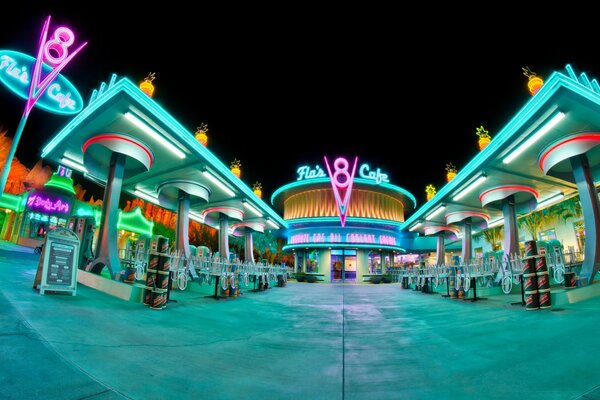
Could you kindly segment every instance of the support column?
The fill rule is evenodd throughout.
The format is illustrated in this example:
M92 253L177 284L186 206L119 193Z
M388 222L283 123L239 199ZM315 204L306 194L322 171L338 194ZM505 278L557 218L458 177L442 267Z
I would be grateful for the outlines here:
M518 244L518 237L517 220L515 208L515 202L514 195L511 195L502 200L502 209L504 220L504 246L503 248L505 257L518 252L519 251Z
M182 190L178 190L178 195L177 218L176 235L175 239L176 243L176 249L182 250L187 260L191 255L189 244L189 213L190 195Z
M445 260L445 241L444 234L442 233L437 236L436 259L436 265L439 266L443 265Z
M255 262L253 252L253 233L250 229L246 228L245 235L245 258L246 262L250 262L253 263Z
M462 230L463 237L462 238L462 246L461 259L463 264L468 264L472 257L472 221L470 216L463 221Z
M228 216L224 214L220 214L219 221L219 252L220 256L228 261L229 259L229 244L228 240L229 234L228 235L229 227L229 220Z
M117 226L118 218L118 209L124 174L126 157L124 154L113 152L111 156L109 168L104 195L102 209L102 216L100 226L100 232L98 238L97 253L89 271L100 274L104 266L108 267L111 276L114 280L116 271L120 271L120 262L118 256L117 240L118 234Z
M588 159L586 155L580 155L570 158L574 178L578 188L584 221L585 227L585 248L584 259L580 274L581 283L585 285L591 284L599 268L600 259L598 250L600 247L600 205L589 165Z

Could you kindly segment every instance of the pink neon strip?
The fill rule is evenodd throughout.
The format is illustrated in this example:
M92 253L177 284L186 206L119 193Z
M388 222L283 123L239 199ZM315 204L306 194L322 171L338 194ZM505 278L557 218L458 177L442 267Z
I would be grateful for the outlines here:
M84 153L89 145L105 140L119 140L131 143L138 147L144 151L148 157L149 161L151 167L153 163L153 157L151 152L147 148L136 141L132 139L124 137L117 135L112 135L109 134L105 135L99 135L94 137L87 140L82 147Z
M478 216L486 220L487 221L489 221L489 216L486 214L478 212L464 211L462 212L453 212L446 215L445 217L446 221L450 216L458 214L464 214L470 216Z
M335 198L338 210L340 217L341 226L344 227L345 226L346 216L349 209L348 205L349 203L353 184L358 158L356 156L352 172L350 175L347 185L345 185L346 189L343 202L342 201L339 193L338 186L337 182L334 182L334 178L335 174L332 174L327 158L324 156L325 163L327 168ZM339 158L334 161L334 168L336 163ZM341 158L348 164L347 160Z
M523 191L528 192L534 195L537 199L539 195L538 192L531 188L526 186L516 185L506 185L508 186L504 186L491 189L482 193L479 198L480 202L483 202L483 198L489 194L489 193L500 190L515 189L518 191Z
M78 48L71 53L61 64L57 66L40 82L40 78L42 70L43 47L46 44L47 34L51 18L49 15L43 27L38 48L38 52L32 73L32 78L30 84L28 98L25 107L25 114L28 115L35 104L48 87L66 66L81 49L87 45L86 41Z
M241 214L241 215L243 219L244 213L242 210L236 208L230 207L213 207L203 210L201 215L204 216L212 212L227 211L235 211Z
M583 135L579 136L568 139L553 146L544 153L540 159L539 164L539 168L544 172L544 164L547 157L554 151L560 147L569 143L573 142L591 140L600 140L600 133L590 133Z

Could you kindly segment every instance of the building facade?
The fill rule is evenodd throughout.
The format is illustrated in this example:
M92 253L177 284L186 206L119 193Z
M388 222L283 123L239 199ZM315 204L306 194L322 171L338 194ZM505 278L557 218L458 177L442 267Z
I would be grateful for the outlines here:
M324 159L324 165L298 167L296 181L283 186L275 191L271 200L283 213L283 217L289 225L286 235L288 244L283 249L294 251L296 271L317 274L326 282L362 282L367 275L385 273L388 266L401 263L405 249L401 246L402 234L399 228L404 220L404 214L415 207L415 199L409 192L390 183L388 175L378 168L372 169L368 163L359 163L357 158L349 161L341 157L332 162Z

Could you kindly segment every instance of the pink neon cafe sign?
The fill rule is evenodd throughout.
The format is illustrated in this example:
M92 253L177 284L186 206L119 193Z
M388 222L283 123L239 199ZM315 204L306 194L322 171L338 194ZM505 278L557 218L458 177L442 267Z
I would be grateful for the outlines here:
M333 163L333 173L327 158L328 157L324 156L325 163L330 179L340 218L341 226L344 227L349 207L354 180L358 159L356 156L355 158L351 173L349 172L350 164L344 157L338 157Z

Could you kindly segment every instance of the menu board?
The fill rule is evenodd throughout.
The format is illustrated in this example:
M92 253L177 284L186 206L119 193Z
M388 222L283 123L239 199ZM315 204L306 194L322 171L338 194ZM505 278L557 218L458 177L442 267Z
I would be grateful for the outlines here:
M73 231L63 228L57 228L48 232L41 257L41 276L40 293L43 294L47 291L62 291L70 292L73 296L76 294L77 282L76 278L77 268L75 264L78 259L80 241L78 237ZM37 273L34 288L39 281Z
M46 273L46 283L53 285L61 285L68 286L72 285L74 264L73 260L75 248L76 246L72 243L66 242L62 240L54 240L50 242L49 255L49 264Z

